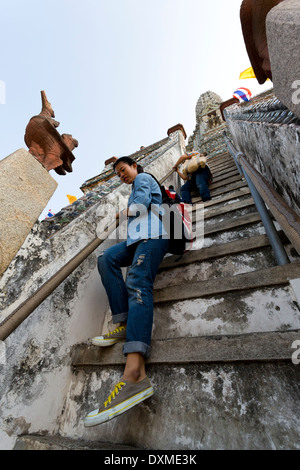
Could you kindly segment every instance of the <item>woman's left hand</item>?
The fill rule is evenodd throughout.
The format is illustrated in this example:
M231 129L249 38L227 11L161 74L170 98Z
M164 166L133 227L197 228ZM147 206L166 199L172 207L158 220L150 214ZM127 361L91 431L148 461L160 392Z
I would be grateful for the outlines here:
M116 215L116 220L120 219L121 217L125 218L123 217L127 217L128 211L127 209L123 209L121 212L117 212Z

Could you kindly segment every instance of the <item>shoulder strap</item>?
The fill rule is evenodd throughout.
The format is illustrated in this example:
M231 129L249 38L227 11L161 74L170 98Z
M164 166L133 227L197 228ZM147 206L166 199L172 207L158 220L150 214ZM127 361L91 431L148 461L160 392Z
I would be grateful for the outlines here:
M172 199L167 193L164 186L161 185L154 175L153 175L149 173L145 172L145 173L149 175L155 180L159 187L162 195L162 202L167 201L165 200L170 200Z
M151 174L147 172L143 172L148 175L149 175L156 181L159 186L160 188L161 186L159 182L154 175Z

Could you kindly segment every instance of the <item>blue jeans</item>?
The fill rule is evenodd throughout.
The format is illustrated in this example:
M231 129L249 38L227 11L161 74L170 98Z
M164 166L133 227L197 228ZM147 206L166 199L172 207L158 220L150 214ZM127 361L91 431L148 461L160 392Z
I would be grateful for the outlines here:
M194 188L196 186L199 192L203 202L207 201L207 200L211 199L208 182L210 177L209 170L205 167L202 171L198 171L192 176L191 180L188 180L181 188L181 195L184 203L192 204L191 196L191 192Z
M153 284L160 264L168 250L169 240L165 239L146 239L127 247L126 240L109 248L100 255L98 259L98 269L109 300L114 323L127 322L126 344L124 344L123 351L126 356L129 353L138 352L147 358L150 356L150 349L153 321ZM128 272L126 283L123 278L121 267L131 266Z

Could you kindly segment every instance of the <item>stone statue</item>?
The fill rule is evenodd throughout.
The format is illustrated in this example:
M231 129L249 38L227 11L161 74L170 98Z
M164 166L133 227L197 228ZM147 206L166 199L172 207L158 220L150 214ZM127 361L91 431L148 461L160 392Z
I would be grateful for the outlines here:
M242 28L245 44L249 58L257 79L260 84L263 84L268 78L272 81L272 75L268 48L266 30L266 18L270 10L284 0L245 0L242 2L240 14Z
M60 135L56 129L60 123L55 120L55 115L51 105L47 99L45 91L41 91L42 105L42 110L40 114L31 118L26 128L24 140L29 149L29 152L49 171L53 168L59 175L64 175L68 172L72 172L72 163L75 159L72 150L78 146L78 141L69 134L64 134Z

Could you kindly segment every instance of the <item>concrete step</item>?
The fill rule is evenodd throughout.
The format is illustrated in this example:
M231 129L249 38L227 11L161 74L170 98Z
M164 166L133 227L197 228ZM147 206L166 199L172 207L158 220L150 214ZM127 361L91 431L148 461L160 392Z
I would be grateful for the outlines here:
M207 163L211 166L222 164L229 160L231 161L235 161L229 152L226 152L224 153L214 157L208 157L207 159Z
M217 177L221 174L226 170L236 170L237 168L236 164L232 158L228 159L223 163L222 163L215 165L211 165L209 164L213 177L213 178Z
M222 194L213 198L212 200L204 202L205 203L201 202L195 204L189 208L189 211L192 212L201 208L204 206L205 209L211 208L209 207L227 203L231 200L242 198L250 194L250 189L247 187L242 187L242 188L235 190L237 191L228 192L227 194L223 195Z
M217 193L216 189L217 190L219 190L225 186L227 186L231 184L239 182L243 182L245 181L243 177L237 172L234 169L229 172L224 174L217 178L217 181L214 180L212 184L209 187L212 195ZM194 194L197 195L197 191L195 191L191 193L193 197ZM234 173L234 175L231 174ZM223 193L218 193L221 194Z
M268 237L264 234L262 235L258 235L241 237L233 241L227 243L215 244L204 247L200 249L193 249L180 257L176 255L166 256L160 266L158 274L162 271L164 271L189 265L191 263L198 263L223 257L234 256L238 254L246 255L249 252L262 250L266 252L266 256L269 256L269 252L271 249ZM282 231L277 231L291 263L300 260L300 256L289 242L285 235ZM272 258L271 263L276 262L272 253Z
M147 365L195 364L244 362L257 361L263 362L278 361L291 361L291 346L300 336L300 330L259 332L237 335L178 337L174 338L153 340L151 346L151 356L147 361ZM126 360L122 352L122 343L118 343L110 348L102 348L89 344L77 345L73 352L72 367L76 368L101 367L125 364Z
M217 196L224 195L229 192L231 192L237 189L241 188L248 187L247 182L243 179L242 179L232 183L224 183L224 186L219 187L211 190L211 197L213 198ZM192 204L197 203L201 201L201 197L197 195L193 196L192 194Z
M92 428L84 428L83 421L86 414L104 402L122 375L124 365L78 366L74 367L73 381L70 385L63 413L64 421L60 424L59 433L64 436L77 435L83 440L95 443L102 441L157 450L236 450L299 449L299 415L298 411L300 368L293 365L289 356L290 342L300 334L289 332L287 336L282 334L226 338L195 338L189 343L173 341L176 352L176 362L171 364L161 363L147 364L147 374L153 385L155 393L152 397L111 421ZM160 359L165 356L166 343L162 342L156 346L161 348ZM182 364L181 355L191 355L191 361ZM173 347L167 347L169 355ZM216 362L210 360L210 352ZM223 354L228 357L224 362ZM244 360L238 360L239 354Z
M254 211L243 215L245 211L241 211L241 213L230 218L222 219L222 216L219 220L209 219L205 222L204 231L203 235L203 226L198 227L198 229L193 229L196 239L193 243L192 250L197 250L215 245L219 245L242 239L265 234L265 229L261 221L260 215Z
M214 183L221 181L226 177L236 176L240 174L237 168L228 168L228 169L218 172L217 176L214 176Z
M214 206L219 206L225 204L230 203L230 201L238 199L238 200L242 199L247 196L251 195L250 189L246 186L234 190L229 192L224 195L222 194L216 196L212 199L203 203L201 200L197 202L187 206L187 211L191 214L197 210L208 209Z
M245 252L225 254L219 258L212 255L206 261L203 257L200 261L195 261L191 264L182 265L177 267L175 261L172 269L157 274L154 286L158 289L173 285L183 284L186 282L200 282L212 279L218 279L222 277L227 277L249 272L256 271L260 269L276 266L276 262L271 246L266 246L261 248L253 248L249 247ZM191 254L204 251L203 255L206 255L208 251L212 248L211 253L218 252L217 247L210 246L201 250L192 250ZM228 245L233 245L241 240L239 240L225 244ZM247 243L248 239L242 239L241 241ZM225 245L219 245L221 248Z
M237 215L236 217L232 217L225 220L220 220L214 221L207 219L207 222L205 226L205 236L210 236L219 232L232 231L243 227L247 227L253 224L261 224L261 219L259 213L255 211L242 215Z
M236 211L236 210L248 207L252 207L256 205L255 204L253 198L248 196L249 197L240 198L223 203L223 205L219 207L213 207L205 208L204 211L204 216L205 220L222 215L224 216L230 212Z
M213 155L209 154L207 158L209 159L207 160L215 160L222 157L222 156L226 155L230 155L230 153L227 147L225 147L223 152L219 154L219 152L217 155ZM222 143L222 147L223 147L223 143L227 144L223 141Z
M83 450L87 451L91 450L124 451L141 450L139 448L116 443L95 441L94 442L86 441L79 439L73 439L56 435L52 436L42 435L21 435L17 440L13 450L60 450Z
M234 158L230 155L232 154L227 153L222 156L215 157L214 159L210 158L207 159L207 163L211 168L215 168L217 167L226 165L228 162L232 162L235 163Z
M254 219L258 225L258 230L257 235L265 233L265 230L261 221L261 219L257 220L257 213L255 205L251 202L246 204L242 201L222 208L214 210L214 213L211 213L212 217L209 217L210 213L204 215L204 224L200 218L193 223L193 232L199 248L211 245L212 243L219 244L214 238L216 234L221 234L221 239L220 243L226 243L247 236L247 228L249 228L249 236L253 236L253 229L247 227ZM198 244L202 242L202 246ZM244 235L243 232L243 225L244 227Z
M194 204L193 208L197 209L197 206L202 205L206 208L213 206L222 204L234 199L239 198L243 198L244 196L251 195L250 189L247 187L242 187L227 193L218 195L216 196L211 200L204 203L202 202Z
M230 152L229 152L227 147L226 146L224 152L221 152L223 153L217 155L213 155L213 156L209 154L207 158L208 158L209 161L214 161L227 155L231 155Z
M223 277L224 273L220 270L217 277L206 280L191 280L186 277L180 276L180 268L175 270L174 281L176 285L154 290L154 319L152 339L159 340L182 337L186 338L197 336L235 335L246 334L255 332L291 330L300 328L300 306L289 280L299 278L299 263L293 263L289 268L276 267L259 270L233 276ZM112 330L111 314L107 311L107 316L103 330L95 332L94 336ZM172 276L172 270L167 270L168 275ZM157 283L162 282L159 274ZM193 278L193 270L190 274ZM213 276L214 272L208 274ZM164 281L169 278L165 277Z
M225 176L222 180L217 182L213 182L210 186L210 191L213 193L214 190L220 188L229 184L234 183L239 181L243 181L243 177L239 174L235 176L230 176L230 177L225 175Z
M247 195L213 206L205 207L197 205L195 209L190 214L194 236L196 237L197 243L196 247L200 248L199 243L205 243L204 237L206 237L217 227L221 229L224 225L226 228L226 221L231 222L236 220L236 224L235 227L238 227L238 220L246 216L256 212L256 207L253 199ZM230 226L223 231L230 231Z
M229 255L233 255L243 253L265 247L269 247L269 241L267 235L261 235L245 239L238 240L228 243L226 243L188 252L181 258L179 260L177 255L166 257L160 265L159 271L176 268L198 262L207 261L216 258L220 258Z
M195 203L191 206L189 206L188 211L193 221L197 220L197 216L203 214L205 219L205 220L214 218L220 215L225 217L227 213L239 210L240 209L253 207L255 211L256 210L254 201L252 197L248 188L242 186L242 188L232 191L222 196L217 197L211 200L204 203ZM198 219L202 220L200 216Z
M183 284L179 290L177 286L154 290L154 303L169 302L179 301L223 294L227 292L231 292L273 286L287 285L291 279L296 279L300 277L300 263L296 262L281 266L277 266L243 274L223 278L211 279L207 281L188 283L185 289Z
M233 242L192 251L183 256L182 259L177 262L178 257L172 257L172 260L165 259L160 268L160 272L157 274L154 285L155 290L176 285L183 285L187 283L202 282L211 279L219 279L223 277L227 277L271 267L276 265L276 261L266 235L251 237L257 240L257 245L254 244L254 240L248 239L237 240ZM186 260L183 259L187 256Z
M185 338L197 336L211 336L238 335L258 332L291 330L300 328L300 307L295 294L291 286L288 282L284 285L277 285L229 291L218 294L204 295L184 300L157 302L154 309L154 321L152 337L155 340L160 340L180 337ZM188 294L189 285L176 286L178 291Z

